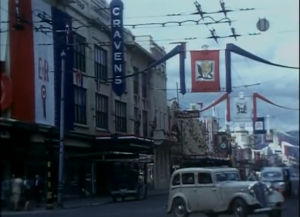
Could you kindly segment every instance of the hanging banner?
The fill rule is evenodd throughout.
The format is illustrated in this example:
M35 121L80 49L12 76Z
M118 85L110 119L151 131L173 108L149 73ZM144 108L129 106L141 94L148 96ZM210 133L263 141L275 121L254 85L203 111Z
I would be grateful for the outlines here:
M205 50L203 51L191 51L191 55L192 85L192 92L220 92L221 87L220 86L220 82L219 63L220 65L219 56L219 50Z
M259 118L255 118L257 119L253 121L253 134L264 134L266 133L265 126L265 118L263 117L257 117Z
M274 142L273 141L273 129L270 129L270 132L267 132L265 135L265 142L270 143Z
M233 102L234 104L234 117L233 117L235 121L244 121L251 120L252 118L252 114L251 101L250 97L244 97L244 94L241 92L239 95L239 97L234 98Z

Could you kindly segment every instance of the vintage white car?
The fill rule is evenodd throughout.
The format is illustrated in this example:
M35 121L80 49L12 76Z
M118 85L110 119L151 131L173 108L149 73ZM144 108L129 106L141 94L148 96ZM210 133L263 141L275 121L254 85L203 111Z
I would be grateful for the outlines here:
M232 214L236 217L247 217L248 215L265 213L270 217L281 217L281 213L283 209L284 197L280 193L269 188L263 183L256 181L241 181L239 175L238 170L234 168L184 168L175 171L172 175L170 186L167 208L167 213L172 213L176 217L187 217L192 213L203 213L210 217L216 217L222 214Z

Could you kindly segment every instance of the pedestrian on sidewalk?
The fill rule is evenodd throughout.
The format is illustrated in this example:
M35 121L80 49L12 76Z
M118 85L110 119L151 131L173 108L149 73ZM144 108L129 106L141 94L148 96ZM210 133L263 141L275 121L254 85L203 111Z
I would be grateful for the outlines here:
M36 175L34 183L34 190L36 205L36 207L39 207L41 202L42 196L42 182L39 176L40 175Z
M31 210L31 201L32 199L31 194L32 196L31 184L28 178L26 177L24 177L23 186L23 194L25 201L25 203L24 210L27 211Z
M22 187L23 181L21 178L15 178L12 183L12 194L13 208L16 212L17 211L19 210L19 206Z
M9 187L8 185L9 191L9 207L10 209L14 209L13 195L13 191L12 191L14 179L15 179L15 175L13 173L11 177L9 180L9 185L8 183Z

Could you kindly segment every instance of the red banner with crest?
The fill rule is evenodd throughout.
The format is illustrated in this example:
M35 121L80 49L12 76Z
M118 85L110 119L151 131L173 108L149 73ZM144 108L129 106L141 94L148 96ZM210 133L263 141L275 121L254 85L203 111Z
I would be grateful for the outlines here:
M192 88L192 92L219 92L221 91L220 82L219 63L220 64L219 50L205 50L203 51L191 51L191 60Z

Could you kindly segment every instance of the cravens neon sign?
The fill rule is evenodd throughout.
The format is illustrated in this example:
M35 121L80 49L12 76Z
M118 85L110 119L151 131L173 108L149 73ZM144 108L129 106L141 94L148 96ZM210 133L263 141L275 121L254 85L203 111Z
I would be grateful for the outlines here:
M114 93L118 96L120 96L124 93L125 89L125 81L123 77L125 75L124 52L124 46L123 23L123 12L124 6L122 1L120 0L112 0L110 4L111 20L111 24L112 56L112 65L113 77L113 81L112 85Z

